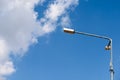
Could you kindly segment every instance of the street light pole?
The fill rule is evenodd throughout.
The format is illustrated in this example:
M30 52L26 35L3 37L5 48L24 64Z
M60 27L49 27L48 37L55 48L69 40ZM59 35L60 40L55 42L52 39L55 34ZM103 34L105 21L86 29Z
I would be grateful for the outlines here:
M106 50L110 50L110 80L114 80L114 72L113 65L113 61L112 48L112 39L108 37L104 36L102 36L94 34L82 32L75 31L74 29L64 28L64 32L72 34L76 34L75 33L83 35L90 36L94 37L108 40L109 42L105 48Z
M113 64L113 60L112 47L112 38L111 40L111 44L110 57L110 80L114 80L114 73Z

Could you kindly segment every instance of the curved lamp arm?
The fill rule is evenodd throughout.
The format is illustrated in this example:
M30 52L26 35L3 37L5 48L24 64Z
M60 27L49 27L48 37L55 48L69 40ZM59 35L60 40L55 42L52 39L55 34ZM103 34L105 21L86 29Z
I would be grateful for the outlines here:
M76 34L75 33L83 35L95 37L104 39L109 40L108 44L105 48L106 50L110 50L111 48L112 39L108 37L104 36L102 36L94 34L84 32L80 32L73 30L75 29L64 28L64 30L63 28L64 32L72 34Z
M75 33L88 36L92 36L93 37L105 39L109 41L106 47L105 48L106 50L110 50L110 80L113 80L114 78L114 74L113 63L112 50L112 39L108 37L104 36L102 36L94 34L84 32L80 32L73 30L75 29L63 28L64 32L72 34L76 34Z

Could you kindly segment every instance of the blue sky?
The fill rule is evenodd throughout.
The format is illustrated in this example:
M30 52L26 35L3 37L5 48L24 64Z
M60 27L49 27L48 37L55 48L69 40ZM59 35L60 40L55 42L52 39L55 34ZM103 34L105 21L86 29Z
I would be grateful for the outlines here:
M110 56L109 51L107 51L103 48L107 45L108 41L102 39L75 34L70 35L63 32L61 25L58 25L56 29L50 33L38 38L38 40L37 44L34 44L30 46L28 51L26 53L22 58L15 57L14 60L16 71L15 73L8 77L8 80L89 80L108 80L110 79L109 66L109 62ZM71 21L70 22L70 28L74 28L75 30L85 32L92 33L104 36L107 36L113 39L113 58L115 74L115 80L119 80L120 70L119 71L120 65L120 36L119 38L120 31L120 27L119 29L120 23L120 4L119 6L120 1L118 0L79 0L79 4L74 8L72 10L68 10L67 16L68 14ZM38 20L43 17L44 17L44 13L43 13L46 9L50 1L47 1L41 5L37 5L34 10L39 13L38 16ZM61 20L58 20L57 24L59 24Z

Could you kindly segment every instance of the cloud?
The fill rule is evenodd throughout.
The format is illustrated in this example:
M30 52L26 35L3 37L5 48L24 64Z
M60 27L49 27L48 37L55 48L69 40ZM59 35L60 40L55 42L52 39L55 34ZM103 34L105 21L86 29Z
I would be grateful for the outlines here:
M13 63L11 61L7 61L2 64L0 64L0 73L1 77L3 75L8 75L15 71L15 69L13 67Z
M0 0L0 80L4 79L4 76L6 76L10 75L15 72L15 69L11 58L10 55L17 55L22 56L28 49L28 48L31 44L36 42L36 37L34 35L34 31L38 26L39 28L39 24L40 23L36 22L36 12L34 12L33 7L34 9L34 4L38 3L38 0Z
M72 8L76 6L77 4L78 6L78 0L56 0L51 4L49 5L47 10L45 11L44 16L44 17L40 19L41 26L43 26L43 30L46 32L51 32L55 30L56 26L58 26L58 23L57 23L60 18L63 17L62 19L62 23L61 23L63 27L63 23L65 27L69 24L70 21L68 16L68 12L67 11ZM67 21L65 23L65 17Z
M48 4L48 8L44 11L44 16L37 20L36 19L38 15L38 12L35 12L34 9L34 5L37 4L41 5L42 4L46 1L44 0L0 0L0 80L5 80L5 76L9 76L10 75L16 71L11 57L10 56L12 55L23 56L29 48L29 46L33 44L38 42L37 39L39 37L49 33L55 30L58 25L65 26L69 26L70 20L68 13L68 9L69 10L77 5L78 5L78 0L54 0L52 3ZM61 21L60 24L58 23L59 19Z
M71 23L70 19L68 15L64 16L61 18L61 26L64 27L71 27Z

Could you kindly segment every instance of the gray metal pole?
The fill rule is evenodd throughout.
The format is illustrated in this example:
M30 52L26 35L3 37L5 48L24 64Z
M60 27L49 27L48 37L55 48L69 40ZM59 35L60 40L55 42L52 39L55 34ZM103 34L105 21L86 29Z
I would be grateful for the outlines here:
M75 33L84 35L89 36L100 38L109 40L109 42L107 46L108 46L108 49L107 50L110 50L110 80L114 80L114 73L113 64L113 60L112 47L112 39L108 37L104 36L100 36L100 35L93 34L82 32L75 31ZM109 49L109 48L110 48L111 49Z
M111 38L104 36L102 36L94 34L83 32L81 32L75 31L75 33L85 35L95 37L99 38L106 39L110 41L111 41Z
M113 61L112 48L112 39L109 41L111 41L111 45L110 56L110 80L114 80L114 72L113 65Z
M110 80L114 80L114 72L113 65L113 61L112 48L112 39L108 37L104 36L96 35L97 34L92 34L84 32L80 32L76 31L73 29L64 28L64 32L70 33L73 34L75 33L84 35L89 36L100 38L104 39L109 40L109 42L107 46L105 48L106 50L110 50Z

